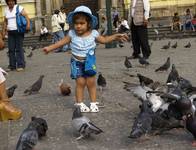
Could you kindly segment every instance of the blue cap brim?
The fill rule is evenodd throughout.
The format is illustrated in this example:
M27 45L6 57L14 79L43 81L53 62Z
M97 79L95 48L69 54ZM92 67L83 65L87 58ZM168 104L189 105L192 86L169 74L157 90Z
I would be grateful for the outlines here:
M97 17L96 17L93 15L83 12L81 12L87 14L91 19L92 28L95 28L97 26L98 22ZM73 24L73 16L78 13L80 12L70 12L67 17L67 20L69 24Z

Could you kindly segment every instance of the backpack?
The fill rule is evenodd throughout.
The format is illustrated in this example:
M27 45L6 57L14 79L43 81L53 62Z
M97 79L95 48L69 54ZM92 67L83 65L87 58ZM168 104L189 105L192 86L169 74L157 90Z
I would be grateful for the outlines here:
M16 10L16 22L18 30L18 32L23 33L28 32L26 30L27 22L26 18L22 15L19 13L19 5L17 5ZM32 29L32 21L30 21L30 32Z

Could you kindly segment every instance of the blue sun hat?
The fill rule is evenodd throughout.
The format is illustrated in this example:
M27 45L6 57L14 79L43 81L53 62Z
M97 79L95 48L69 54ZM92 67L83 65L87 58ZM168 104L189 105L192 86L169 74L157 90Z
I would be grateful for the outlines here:
M73 16L77 13L81 12L85 13L91 18L91 22L92 28L95 28L97 25L98 24L97 17L94 16L94 14L93 16L91 11L88 7L84 6L78 6L80 7L76 7L74 11L70 12L67 17L67 19L69 24L73 24Z

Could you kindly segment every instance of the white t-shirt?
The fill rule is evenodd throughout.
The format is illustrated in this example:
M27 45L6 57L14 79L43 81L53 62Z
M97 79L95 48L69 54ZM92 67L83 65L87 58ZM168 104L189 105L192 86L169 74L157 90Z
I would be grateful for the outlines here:
M14 5L14 7L11 12L9 9L9 7L6 7L5 10L5 15L4 15L6 18L8 22L7 29L8 31L13 30L17 30L16 17L16 9L17 5ZM23 9L23 7L19 5L19 13L21 13Z

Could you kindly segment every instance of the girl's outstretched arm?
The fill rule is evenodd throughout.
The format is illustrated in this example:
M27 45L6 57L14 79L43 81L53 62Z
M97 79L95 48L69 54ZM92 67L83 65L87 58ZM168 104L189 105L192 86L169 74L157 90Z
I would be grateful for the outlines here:
M108 36L101 36L101 35L96 38L96 39L98 42L103 44L111 42L115 40L120 41L128 41L128 37L127 34L121 34L117 33L119 34L115 34Z
M43 48L43 51L47 54L51 51L63 46L64 45L70 43L71 39L69 36L65 36L65 37L56 43L49 46Z

